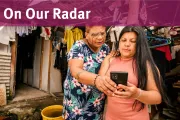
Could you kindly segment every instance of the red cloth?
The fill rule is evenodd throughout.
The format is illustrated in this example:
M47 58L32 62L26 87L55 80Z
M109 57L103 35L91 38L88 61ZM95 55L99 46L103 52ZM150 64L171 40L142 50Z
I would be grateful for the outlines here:
M50 36L50 30L47 28L45 28L45 30L48 36L49 34Z
M160 51L165 52L166 59L169 61L173 59L172 58L169 46L167 45L165 46L163 46L155 48L155 49Z

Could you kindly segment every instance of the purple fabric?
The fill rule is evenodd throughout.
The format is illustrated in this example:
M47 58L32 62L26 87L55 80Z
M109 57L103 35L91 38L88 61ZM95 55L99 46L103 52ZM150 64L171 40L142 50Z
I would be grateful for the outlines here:
M129 5L128 0L0 0L0 25L20 25L24 26L24 25L47 26L56 26L73 25L77 26L92 25L98 24L99 25L127 25L127 20L129 12ZM144 26L143 25L163 26L167 26L180 25L180 11L179 7L180 3L180 0L140 0L140 8L132 8L135 10L139 9L139 13L132 13L132 17L130 21L132 21L136 19L134 16L138 15L138 21L132 24ZM65 10L69 12L77 8L77 11L92 11L89 15L89 19L53 19L53 8L57 8L61 10L61 14ZM36 17L32 19L28 19L26 16L26 11L28 8L32 8L36 10L43 11L50 11L47 15L47 19L43 18L44 19L36 19ZM4 16L4 11L6 8L10 8L14 11L21 11L21 19L14 19L14 15L12 19L6 19ZM136 2L139 0L133 0ZM9 12L6 14L9 15Z

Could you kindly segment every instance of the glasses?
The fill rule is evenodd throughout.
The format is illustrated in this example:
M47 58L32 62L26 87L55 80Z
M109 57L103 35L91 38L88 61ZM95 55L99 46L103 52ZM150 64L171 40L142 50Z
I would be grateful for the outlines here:
M106 35L106 33L104 32L98 32L100 33L95 33L89 34L92 36L90 37L97 38L100 36L105 37Z

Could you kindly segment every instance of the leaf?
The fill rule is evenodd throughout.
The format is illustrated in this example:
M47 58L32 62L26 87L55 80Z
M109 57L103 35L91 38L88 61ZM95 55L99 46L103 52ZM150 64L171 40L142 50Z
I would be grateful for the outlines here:
M90 67L88 71L94 73L95 73L95 69L96 68L92 67L91 68Z
M99 63L94 62L93 67L98 68L99 67Z
M93 103L95 100L94 96L93 98L89 99L88 102Z
M96 59L97 54L96 56L96 54L92 54L92 58L95 59Z
M77 91L77 94L81 95L82 94L83 94L81 90L79 88Z
M73 82L71 80L70 85L70 89L74 89L75 87Z

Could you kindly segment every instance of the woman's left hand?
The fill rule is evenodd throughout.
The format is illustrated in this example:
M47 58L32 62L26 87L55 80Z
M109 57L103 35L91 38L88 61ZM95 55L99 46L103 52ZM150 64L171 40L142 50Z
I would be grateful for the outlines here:
M126 99L135 98L138 96L139 92L138 88L134 85L128 82L127 85L127 86L120 84L117 86L117 91L115 91L113 96L116 97L122 98Z

